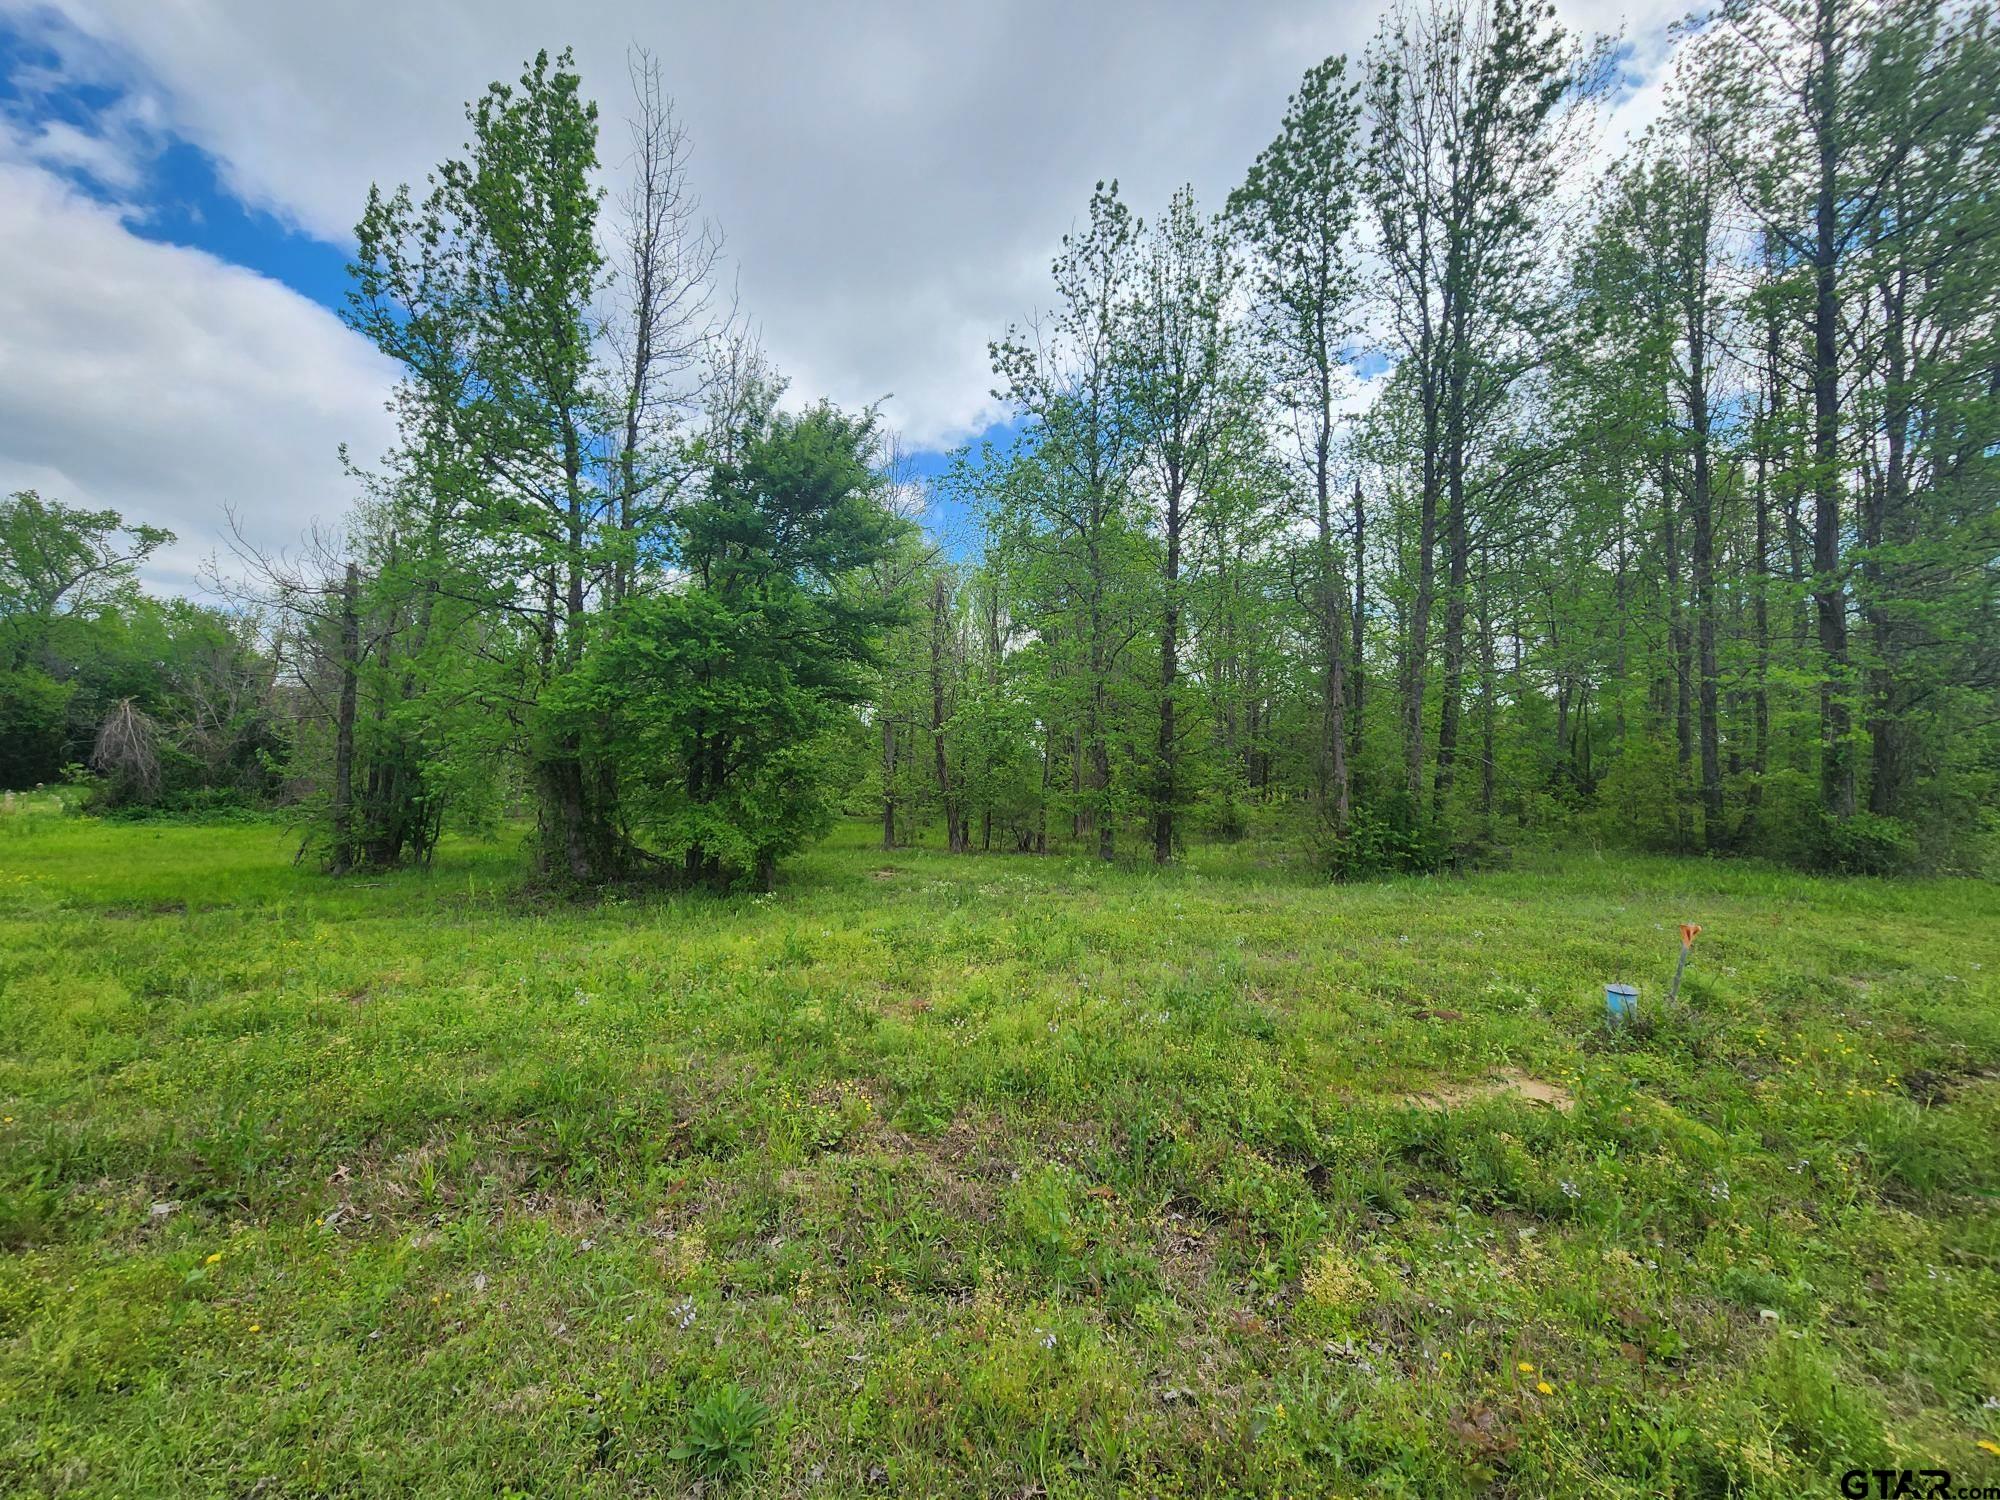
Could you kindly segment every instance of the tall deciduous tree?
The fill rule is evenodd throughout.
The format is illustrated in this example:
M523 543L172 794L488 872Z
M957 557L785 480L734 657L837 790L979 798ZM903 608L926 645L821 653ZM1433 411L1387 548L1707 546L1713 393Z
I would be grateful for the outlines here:
M1060 554L1076 601L1076 629L1085 677L1078 771L1088 784L1080 805L1104 860L1115 854L1115 810L1112 779L1113 681L1131 636L1120 620L1119 595L1132 543L1132 480L1136 439L1121 360L1124 316L1130 294L1136 226L1114 183L1099 183L1092 196L1086 225L1066 235L1052 268L1058 305L1046 319L1012 329L989 349L1001 394L1035 430L1037 462L1016 472L1014 517L1018 544Z
M1351 782L1348 760L1348 676L1360 669L1362 495L1355 489L1353 558L1356 580L1352 619L1357 645L1343 656L1347 595L1340 575L1334 485L1337 408L1355 332L1352 306L1359 283L1352 240L1360 175L1358 85L1347 82L1345 57L1335 57L1311 68L1290 101L1277 138L1261 152L1229 206L1253 250L1257 309L1256 330L1272 366L1273 384L1307 488L1314 538L1311 596L1320 696L1315 772L1318 796L1339 829L1348 822Z
M1160 555L1159 700L1148 799L1154 862L1166 864L1175 854L1176 820L1188 795L1182 770L1181 667L1185 607L1183 574L1187 548L1208 491L1218 485L1238 434L1255 409L1229 314L1240 272L1225 232L1200 215L1190 189L1181 190L1144 237L1129 303L1122 310L1119 356L1124 378L1122 403L1130 424L1138 475L1154 505Z
M1480 435L1510 388L1541 356L1538 334L1550 311L1535 279L1547 249L1555 195L1585 138L1587 103L1603 82L1600 61L1558 24L1547 0L1438 0L1421 8L1404 2L1390 11L1371 49L1366 99L1371 117L1367 183L1388 277L1392 324L1419 411L1421 472L1417 575L1404 682L1405 767L1409 794L1419 795L1424 757L1424 706L1440 524L1446 573L1434 800L1441 810L1455 773L1473 525L1467 484Z

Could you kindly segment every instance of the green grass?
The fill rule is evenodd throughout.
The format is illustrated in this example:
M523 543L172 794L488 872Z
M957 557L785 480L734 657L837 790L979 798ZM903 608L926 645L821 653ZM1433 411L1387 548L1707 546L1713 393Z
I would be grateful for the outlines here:
M2000 1276L2000 901L1991 885L1838 882L1737 865L1574 855L1498 874L1329 889L1265 849L1202 850L1169 875L1068 861L873 850L857 825L789 868L775 896L545 904L520 891L514 848L448 843L434 872L338 883L291 865L292 842L275 826L119 825L27 812L0 823L0 1491L105 1495L801 1494L1520 1494L1825 1494L1847 1467L1950 1468L1957 1483L2000 1482ZM1607 1035L1602 983L1638 981L1650 1028ZM1678 1012L1660 1005L1682 919L1705 927ZM1510 1077L1574 1101L1566 1111L1497 1088Z

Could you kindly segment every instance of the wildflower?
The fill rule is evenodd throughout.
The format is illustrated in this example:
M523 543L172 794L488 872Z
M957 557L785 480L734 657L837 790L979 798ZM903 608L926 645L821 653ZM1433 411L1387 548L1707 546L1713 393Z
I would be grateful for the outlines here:
M1439 1358L1440 1362L1450 1362L1453 1356L1450 1350L1440 1351Z
M1982 1450L2000 1457L2000 1445L1990 1440L1982 1439L1977 1441L1976 1446Z
M1056 1334L1052 1331L1037 1329L1041 1346L1046 1349L1055 1347L1057 1340Z
M211 1266L220 1262L223 1258L222 1253L218 1251L207 1256L204 1263Z
M1537 1381L1536 1390L1543 1395L1550 1395L1554 1394L1554 1388L1547 1380Z
M1535 1369L1534 1364L1524 1360L1517 1363L1517 1369L1520 1373L1527 1374L1533 1373Z
M1574 1200L1580 1199L1582 1195L1580 1189L1573 1180L1563 1179L1558 1186L1565 1197Z
M253 1334L261 1332L261 1323L253 1322L248 1327L248 1331Z

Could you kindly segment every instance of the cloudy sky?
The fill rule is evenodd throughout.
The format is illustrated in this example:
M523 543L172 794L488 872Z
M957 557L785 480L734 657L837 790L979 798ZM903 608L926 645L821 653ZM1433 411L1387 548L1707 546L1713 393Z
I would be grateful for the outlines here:
M1381 0L1101 0L1083 5L1032 0L859 0L845 4L581 0L561 7L518 0L0 0L0 492L26 487L173 528L182 540L147 575L154 588L192 590L232 508L270 545L343 512L351 495L336 449L372 458L390 436L381 402L393 372L337 319L351 228L371 182L413 181L464 141L463 103L542 47L570 45L607 118L605 158L617 163L629 45L653 49L694 143L693 186L726 234L729 269L771 355L800 391L855 405L881 398L911 451L937 453L994 422L985 341L1044 299L1048 258L1098 178L1116 176L1141 213L1186 181L1216 206L1274 129L1299 74L1329 52L1362 50ZM1572 25L1624 35L1626 76L1614 133L1648 117L1677 0L1559 0Z

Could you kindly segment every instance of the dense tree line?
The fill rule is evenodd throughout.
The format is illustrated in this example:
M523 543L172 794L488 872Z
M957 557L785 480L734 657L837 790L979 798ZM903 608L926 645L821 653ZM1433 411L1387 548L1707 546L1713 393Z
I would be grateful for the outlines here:
M255 804L282 794L289 760L283 710L257 618L188 602L148 598L135 585L135 568L174 537L161 529L129 524L114 510L86 511L22 490L0 500L0 786L12 789L86 780L95 765L94 799L103 808L166 806L195 809Z
M761 880L844 806L878 815L884 841L1172 860L1190 839L1280 830L1334 874L1439 866L1529 840L1581 836L1669 851L1751 851L1839 869L1989 868L2000 836L2000 203L2000 50L1984 0L1731 0L1678 35L1665 107L1616 161L1602 141L1622 54L1564 29L1544 0L1397 0L1362 57L1312 65L1238 187L1209 211L1185 188L1147 217L1101 182L1055 257L1048 301L989 346L1008 437L959 452L930 488L899 481L873 414L799 408L713 295L720 245L688 193L686 143L650 58L637 57L624 189L599 192L599 122L565 53L470 106L471 143L421 187L372 194L360 223L349 322L400 364L398 449L355 477L366 495L347 528L290 562L247 553L246 613L144 601L129 575L160 535L19 495L5 513L5 779L20 784L92 757L136 799L160 796L129 731L203 784L302 797L332 869L424 859L447 821L487 822L510 800L534 808L542 868L564 882ZM976 521L974 535L930 536L916 522L940 499Z
M1524 838L1582 831L1647 848L1758 851L1837 867L1968 866L1990 858L2000 725L2000 320L1998 48L1987 5L1741 0L1686 32L1666 110L1619 161L1599 165L1601 101L1615 84L1616 50L1567 33L1538 0L1431 0L1393 6L1359 67L1336 57L1309 70L1267 146L1219 213L1204 218L1184 191L1145 223L1104 183L1055 263L1050 308L994 345L994 367L1019 437L1005 449L962 454L950 484L987 519L976 548L940 563L880 696L885 839L941 813L957 847L967 809L1014 847L1067 843L1111 857L1128 831L1166 861L1189 830L1234 834L1257 805L1312 806L1315 850L1336 871L1437 863ZM936 743L929 757L895 754L895 736Z

